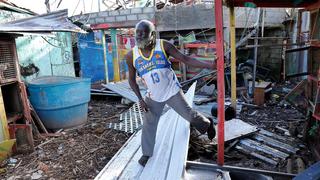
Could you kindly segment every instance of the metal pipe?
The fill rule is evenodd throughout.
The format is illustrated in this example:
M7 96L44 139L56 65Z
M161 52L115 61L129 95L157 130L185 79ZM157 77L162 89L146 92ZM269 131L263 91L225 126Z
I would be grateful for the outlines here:
M218 142L218 164L223 166L224 162L224 118L225 120L224 113L225 90L224 79L224 55L223 24L223 17L222 0L215 0L215 4L214 8L215 12L216 36L217 52L217 76L218 82L217 86L218 92Z
M187 165L186 168L196 168L201 169L214 170L218 169L233 172L240 172L257 173L272 176L274 177L275 176L279 177L292 178L296 176L296 174L285 173L281 172L270 171L264 170L247 168L231 166L220 166L216 164L201 163L197 162L187 161Z

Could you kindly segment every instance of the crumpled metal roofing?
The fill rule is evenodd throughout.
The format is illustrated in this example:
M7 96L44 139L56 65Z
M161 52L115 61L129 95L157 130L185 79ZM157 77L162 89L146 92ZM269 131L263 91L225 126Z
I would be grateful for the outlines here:
M19 13L29 14L31 15L35 15L37 14L28 9L23 8L18 6L13 3L9 2L5 0L0 0L0 9L4 10L11 11Z
M63 10L62 10L46 14L36 16L6 23L0 24L0 32L8 32L12 33L17 32L73 32L86 33L82 29L71 22L68 18L68 13L67 9Z

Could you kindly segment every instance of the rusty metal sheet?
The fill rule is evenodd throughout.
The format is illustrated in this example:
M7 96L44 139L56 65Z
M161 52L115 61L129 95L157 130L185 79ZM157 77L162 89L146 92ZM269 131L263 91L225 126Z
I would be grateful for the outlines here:
M63 10L62 10L50 13L22 19L19 20L6 23L0 24L0 32L12 32L10 33L19 32L71 32L86 33L86 32L82 30L82 29L71 22L68 18L68 13L67 9Z

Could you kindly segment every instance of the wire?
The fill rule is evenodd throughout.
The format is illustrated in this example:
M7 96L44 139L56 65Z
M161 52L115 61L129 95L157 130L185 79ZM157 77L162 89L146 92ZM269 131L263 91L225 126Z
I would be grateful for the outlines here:
M52 46L56 47L57 48L61 48L61 47L53 44L46 39L42 36L41 36L43 40L44 40L49 44Z
M73 16L76 10L77 9L80 2L80 0L78 0L78 2L72 14L72 16Z

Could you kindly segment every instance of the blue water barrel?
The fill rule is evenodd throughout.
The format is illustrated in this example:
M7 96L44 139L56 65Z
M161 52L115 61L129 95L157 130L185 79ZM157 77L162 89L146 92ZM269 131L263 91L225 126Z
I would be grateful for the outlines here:
M74 127L83 124L87 121L88 103L90 100L90 87L91 83L90 79L76 78L72 77L56 76L45 76L33 80L28 84L28 88L30 96L29 98L33 106L40 118L44 124L48 129L57 129Z

